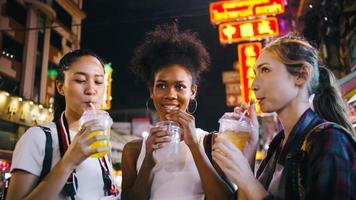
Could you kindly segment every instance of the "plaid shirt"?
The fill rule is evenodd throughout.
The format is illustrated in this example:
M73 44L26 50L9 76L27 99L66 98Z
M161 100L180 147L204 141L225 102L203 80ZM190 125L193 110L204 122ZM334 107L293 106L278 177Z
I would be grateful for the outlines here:
M311 199L315 200L320 199L356 199L356 143L343 131L334 127L330 127L320 130L319 134L312 134L310 138L311 144L310 148L307 153L302 162L302 168L305 169L302 178L302 184L305 189L305 199ZM265 159L261 164L257 172L257 176L267 191L275 169L276 162L284 167L281 180L279 183L281 190L285 193L281 199L295 199L290 197L297 194L290 194L292 182L287 178L290 177L287 157L295 149L298 142L307 132L317 125L325 121L316 116L318 115L309 108L302 116L294 127L284 147L280 148L284 137L283 130L276 136L271 143ZM279 199L270 194L266 199ZM274 163L273 158L277 159Z

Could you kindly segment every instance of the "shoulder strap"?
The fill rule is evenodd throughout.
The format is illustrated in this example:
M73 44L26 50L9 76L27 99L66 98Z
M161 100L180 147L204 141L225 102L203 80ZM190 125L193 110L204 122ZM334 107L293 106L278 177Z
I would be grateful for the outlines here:
M44 180L43 179L49 172L51 168L53 152L52 141L51 131L50 128L42 126L39 127L44 131L44 132L46 136L45 152L45 156L44 156L42 168L40 176L40 180Z
M316 133L320 133L322 129L323 130L327 128L332 127L343 131L341 132L345 134L344 135L350 139L352 145L356 148L356 137L350 133L349 132L349 131L342 126L336 123L332 122L324 122L316 126L310 131L309 131L305 137L304 142L303 142L301 147L298 147L303 151L304 151L308 152L310 148L311 144L311 139L312 134Z
M205 152L207 156L211 163L213 163L212 156L212 147L213 139L212 139L214 134L216 133L214 132L209 133L207 136L206 134L205 146L204 144L205 148Z
M208 157L211 164L213 165L212 153L213 137L216 132L210 132L209 134L205 136L205 143L204 141L205 152L207 156ZM228 180L226 176L222 175L223 176L220 176L227 185L231 191L233 191L235 190L233 184ZM234 194L237 195L237 193Z

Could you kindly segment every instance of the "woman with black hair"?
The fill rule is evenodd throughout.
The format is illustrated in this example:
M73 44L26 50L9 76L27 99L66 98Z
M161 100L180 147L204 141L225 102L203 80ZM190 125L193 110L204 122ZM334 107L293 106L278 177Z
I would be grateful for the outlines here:
M41 127L33 127L27 130L17 143L14 151L11 172L12 175L6 200L29 199L42 200L55 199L113 199L115 194L115 189L110 177L110 163L107 157L101 159L89 157L90 155L100 152L108 151L110 147L94 149L90 147L93 142L110 139L103 134L88 138L88 135L94 131L103 129L97 119L87 122L80 126L79 120L83 112L93 107L99 108L105 90L104 85L104 69L102 60L92 52L88 50L74 50L65 55L60 61L59 65L60 69L56 81L56 91L54 103L54 122Z
M207 132L195 127L195 120L192 114L194 108L187 109L191 103L195 109L197 105L196 98L199 78L202 72L206 71L210 61L208 53L195 33L188 31L179 31L177 25L169 25L157 26L155 30L148 33L144 42L136 48L132 63L134 72L147 83L151 99L159 115L159 121L173 121L179 124L182 131L181 140L179 144L179 157L174 162L173 166L159 159L160 154L156 153L170 142L169 133L156 127L151 128L149 136L142 140L136 140L125 145L122 160L123 179L122 186L122 199L133 199L137 200L144 199L200 200L205 199L228 199L232 197L233 191L218 173L209 160L204 147L209 146L207 139Z

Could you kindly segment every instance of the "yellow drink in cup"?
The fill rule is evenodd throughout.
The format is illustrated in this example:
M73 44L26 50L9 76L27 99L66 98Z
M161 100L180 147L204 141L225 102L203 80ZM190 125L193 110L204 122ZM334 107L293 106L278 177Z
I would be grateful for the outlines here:
M93 149L95 149L109 147L110 145L108 140L99 140L101 141L96 141L89 146ZM110 137L110 130L106 130L102 131L100 130L98 131L93 131L93 132L89 134L88 138L91 138L97 135L102 134L109 135ZM107 151L101 151L103 152L96 153L92 155L91 156L91 157L96 158L100 158L104 156L109 152Z
M228 115L224 115L219 121L220 124L219 129L219 135L224 137L226 138L236 146L241 151L243 151L246 144L250 139L251 127L250 123L247 121L242 119L237 119L233 118Z
M109 114L105 111L100 110L96 110L92 109L94 110L85 111L80 119L80 124L81 126L86 122L93 120L98 120L100 125L100 130L93 131L93 132L88 135L88 139L96 136L100 134L105 134L109 136L110 136L110 129L113 122ZM94 142L89 146L93 149L96 149L101 148L110 147L110 141L108 140L98 140ZM107 151L102 151L91 155L91 157L95 158L99 158L104 156L109 152Z
M242 151L244 150L245 145L250 138L250 133L248 132L224 131L221 134L222 136L226 138L230 141L238 148Z

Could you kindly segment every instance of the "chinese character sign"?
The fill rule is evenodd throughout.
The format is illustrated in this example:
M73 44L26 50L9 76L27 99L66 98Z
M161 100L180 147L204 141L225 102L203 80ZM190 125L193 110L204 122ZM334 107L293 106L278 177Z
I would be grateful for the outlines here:
M239 44L238 47L238 56L240 71L240 80L242 88L241 93L242 97L242 101L248 103L251 99L255 99L255 97L254 92L250 89L253 82L254 77L255 77L253 69L257 60L257 59L261 52L262 48L262 44L259 42L254 42L252 43L247 43Z
M280 14L285 12L285 8L284 5L283 0L249 0L245 1L237 0L232 1L220 1L214 2L209 4L210 19L213 24L219 24L223 22L234 21L244 19L248 17L267 15Z
M229 43L237 42L245 40L250 40L263 38L268 37L279 36L279 28L278 21L276 17L270 17L268 18L259 19L244 21L227 23L219 25L219 35L220 43L224 44Z

